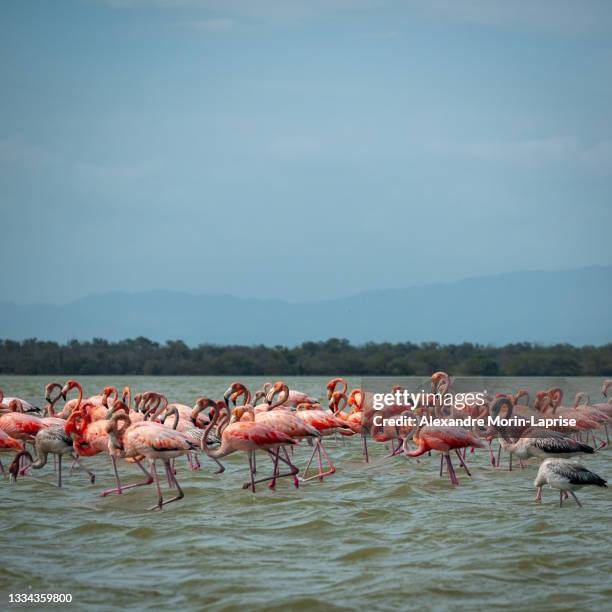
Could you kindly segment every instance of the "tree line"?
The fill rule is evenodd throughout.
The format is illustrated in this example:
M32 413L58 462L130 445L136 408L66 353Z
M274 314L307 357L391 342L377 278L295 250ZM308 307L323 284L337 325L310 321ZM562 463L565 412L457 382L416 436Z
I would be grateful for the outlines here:
M63 344L35 339L20 341L0 340L0 374L89 375L99 374L118 375L325 375L337 374L369 376L382 375L429 375L439 369L457 375L516 376L612 376L612 345L575 347L567 344L544 346L528 343L520 343L497 347L469 343L445 345L434 343L368 343L356 346L347 340L334 338L319 342L307 342L292 348L280 346L223 346L204 344L191 348L178 339L159 343L142 337L114 342L96 338L91 341L73 340Z

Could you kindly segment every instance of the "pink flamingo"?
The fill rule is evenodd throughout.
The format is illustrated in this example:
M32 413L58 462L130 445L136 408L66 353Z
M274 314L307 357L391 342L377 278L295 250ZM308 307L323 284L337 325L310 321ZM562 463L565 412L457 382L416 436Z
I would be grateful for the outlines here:
M0 416L0 429L12 438L26 442L32 443L36 434L41 429L48 426L41 418L29 414L25 414L19 411L21 405L19 400L11 399L9 403L9 409L10 411Z
M212 418L209 424L204 431L201 447L208 456L214 459L219 459L235 452L246 452L249 462L250 482L244 483L243 488L250 488L254 492L257 483L276 479L287 476L295 476L299 470L287 459L280 457L280 453L276 452L282 446L295 445L296 441L289 436L263 423L256 423L243 407L235 408L238 419L245 415L248 420L241 420L230 422L232 416L227 401L222 405L226 415L224 421L220 424L218 429L221 441L219 448L213 451L208 446L208 435L219 419L221 410L217 403L207 398L201 398L201 405L210 406ZM290 472L283 474L278 474L276 468L272 477L255 480L255 472L253 460L254 455L257 450L267 451L275 462L279 460L289 466Z
M74 449L78 456L93 456L103 453L109 453L116 483L116 487L102 491L99 495L103 497L112 493L121 494L126 490L153 483L153 478L141 464L138 460L133 461L147 477L146 481L128 485L122 485L119 477L116 460L116 454L110 451L109 443L108 420L101 420L93 421L90 415L91 410L97 407L86 402L72 412L66 422L64 430L67 435L71 437ZM123 412L118 405L114 406L116 414L124 412L127 416L127 406Z
M18 453L24 450L22 442L13 438L6 433L0 429L0 453L6 453L13 452ZM0 462L0 470L5 477L5 471L1 461Z
M321 436L330 436L337 432L348 432L352 433L350 429L345 426L342 421L335 417L332 413L322 410L321 406L317 404L303 403L297 406L296 415L303 420L309 425L318 431ZM299 479L305 482L317 478L322 481L325 476L334 474L336 469L324 446L321 438L315 440L312 453L304 470L303 476ZM317 457L318 467L318 474L308 477L307 474L316 453ZM273 396L281 390L277 382L277 386L273 387L266 398L267 403L271 403ZM324 456L328 465L328 469L324 472L322 457Z
M163 506L183 498L184 494L176 478L170 463L172 459L195 450L199 447L192 442L182 433L158 423L147 421L130 424L128 415L123 412L116 412L107 424L107 430L109 437L109 449L113 457L130 458L135 459L143 456L149 460L151 467L151 473L157 489L158 501L156 505L148 510L161 509ZM156 461L162 459L169 484L179 492L175 497L164 501L159 480L156 469ZM118 427L119 422L125 423L123 429Z
M310 396L306 393L293 389L289 389L288 392L287 397L283 406L289 408L295 408L299 404L304 402L311 403L316 403L318 402L317 398ZM267 395L273 386L272 384L268 382L263 385L262 389L265 395Z
M0 389L0 411L9 411L8 407L11 401L16 400L22 408L21 412L40 412L40 408L20 398L4 396L2 389Z
M114 395L114 399L118 399L118 391L113 387L105 387L101 394L88 398L88 402L95 408L91 415L93 420L98 420L106 418L107 412L109 407L108 402L110 397ZM76 409L77 409L83 400L83 388L79 382L71 379L66 382L62 390L62 395L65 401L68 392L73 389L77 389L78 394L77 398L67 401L58 417L66 418Z
M459 485L449 452L454 450L467 474L471 475L463 458L459 452L459 449L471 447L476 448L484 448L483 442L471 432L461 427L449 426L432 426L419 424L413 434L413 439L417 445L417 449L413 451L407 451L408 436L404 441L404 447L405 455L411 457L418 457L432 449L441 453L440 476L442 472L442 457L446 460L447 467L451 483L455 486ZM415 409L414 414L422 415L424 411L423 406ZM440 408L436 406L436 412Z
M258 423L264 423L276 430L282 432L295 440L317 440L321 437L319 431L301 419L293 412L287 409L287 399L290 392L287 385L282 382L277 382L272 388L277 392L272 395L272 390L266 397L265 410L256 412L250 404L251 394L242 383L233 383L226 393L231 390L234 397L237 391L243 396L245 404L244 409L253 413L254 421ZM268 403L268 397L272 400L277 393L279 397L275 402ZM268 486L273 489L276 481L273 479ZM286 449L282 448L286 458L289 459ZM294 477L294 485L298 487L298 480ZM275 469L278 470L278 460L276 460Z

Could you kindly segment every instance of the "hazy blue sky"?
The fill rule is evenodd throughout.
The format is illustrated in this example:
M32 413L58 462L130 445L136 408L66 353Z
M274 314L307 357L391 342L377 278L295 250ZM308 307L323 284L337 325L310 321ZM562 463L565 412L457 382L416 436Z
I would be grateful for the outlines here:
M158 288L299 299L340 296L363 290L523 269L560 269L612 262L612 2L460 0L389 1L381 0L161 0L3 1L0 7L0 253L2 276L0 299L16 301L66 301L93 292Z

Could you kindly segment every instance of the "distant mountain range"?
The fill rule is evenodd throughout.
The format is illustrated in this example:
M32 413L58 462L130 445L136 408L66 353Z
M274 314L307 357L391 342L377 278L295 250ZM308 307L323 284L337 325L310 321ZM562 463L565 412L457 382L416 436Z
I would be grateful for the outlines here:
M294 345L310 340L323 340L332 337L346 338L355 343L390 341L457 343L465 341L499 345L514 342L592 344L599 345L612 342L612 267L592 267L572 271L550 272L521 272L466 279L458 282L429 284L405 289L367 291L348 298L299 303L290 303L277 299L245 299L222 295L199 295L170 291L151 291L135 293L114 292L86 297L64 305L38 304L20 305L0 301L0 337L18 340L32 337L60 341L98 337L113 340L142 336L158 341L180 339L188 343Z

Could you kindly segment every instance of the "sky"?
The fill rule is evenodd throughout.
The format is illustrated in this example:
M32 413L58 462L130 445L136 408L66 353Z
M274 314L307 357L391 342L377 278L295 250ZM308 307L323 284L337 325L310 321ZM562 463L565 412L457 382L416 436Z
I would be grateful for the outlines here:
M92 293L162 289L297 301L332 298L378 288L391 288L520 270L557 270L612 263L612 2L465 0L85 0L63 1L5 0L0 7L0 301L63 303Z

